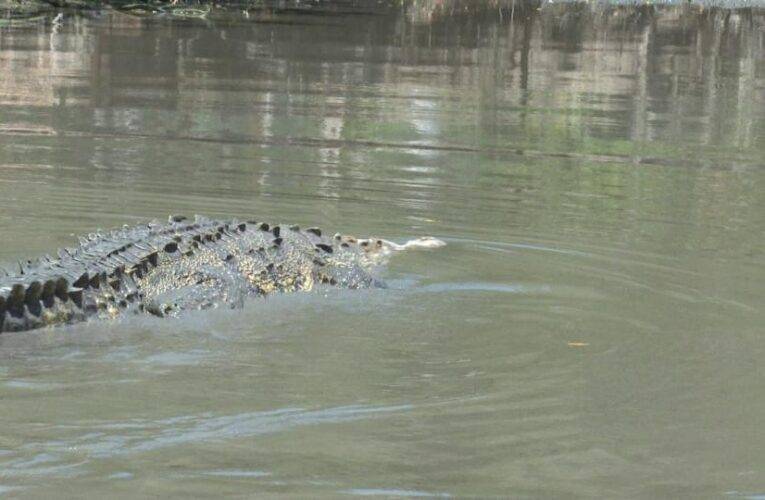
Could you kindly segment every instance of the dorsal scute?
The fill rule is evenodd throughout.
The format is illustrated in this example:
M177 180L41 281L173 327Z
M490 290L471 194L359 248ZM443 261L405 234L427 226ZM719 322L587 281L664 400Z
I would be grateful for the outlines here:
M316 227L261 222L259 218L222 220L196 216L192 219L174 215L166 223L154 222L91 233L79 239L79 246L59 249L53 256L48 255L35 260L21 259L17 271L0 272L0 321L10 306L17 318L6 324L9 329L29 329L38 327L42 317L50 318L53 314L42 315L40 303L51 309L64 300L87 309L80 313L79 319L108 309L144 306L164 291L198 286L200 277L213 276L212 280L222 280L219 288L212 291L215 300L226 302L241 289L261 295L278 291L307 290L317 283L355 288L376 285L371 270L392 252L407 247L378 239L358 239L347 235L327 233ZM19 311L23 312L25 319L19 319ZM38 319L29 319L30 312Z

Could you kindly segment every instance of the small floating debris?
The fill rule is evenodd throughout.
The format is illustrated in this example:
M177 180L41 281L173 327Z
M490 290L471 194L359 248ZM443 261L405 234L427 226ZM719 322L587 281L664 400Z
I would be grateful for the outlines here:
M179 6L169 6L162 9L162 11L176 17L191 19L203 19L207 17L211 10L209 6L205 9L192 8Z
M114 8L120 12L136 16L147 16L154 15L163 13L160 7L144 3L131 3L126 5L115 6Z
M570 347L586 347L590 345L588 342L574 341L570 341L566 344Z

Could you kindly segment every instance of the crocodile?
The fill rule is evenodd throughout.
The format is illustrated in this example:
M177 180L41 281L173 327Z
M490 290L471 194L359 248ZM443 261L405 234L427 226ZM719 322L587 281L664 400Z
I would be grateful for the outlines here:
M85 321L92 318L119 318L131 313L144 313L162 317L179 315L186 311L224 306L241 307L247 297L265 296L279 292L307 291L319 285L355 288L385 287L385 283L376 277L375 271L392 253L409 248L430 248L442 246L443 242L434 238L420 238L401 245L379 238L358 238L340 234L328 235L316 227L302 229L296 225L271 224L253 220L219 220L198 216L192 217L170 216L166 224L156 221L105 232L96 232L80 238L79 246L61 249L54 255L20 262L16 271L0 273L0 332L21 331Z

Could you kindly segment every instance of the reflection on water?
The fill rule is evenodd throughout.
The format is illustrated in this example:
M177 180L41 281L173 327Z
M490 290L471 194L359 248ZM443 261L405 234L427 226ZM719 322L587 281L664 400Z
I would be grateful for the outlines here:
M242 311L208 311L171 322L145 318L0 337L0 493L35 496L90 493L170 495L211 494L406 496L650 497L756 495L765 480L762 389L765 203L765 11L684 6L618 7L453 1L365 9L347 1L335 7L214 9L202 20L170 15L141 17L111 10L54 16L0 29L0 259L9 262L73 243L73 235L175 213L254 216L400 240L431 234L449 242L443 250L399 256L385 273L391 288L377 291L335 291L254 301Z

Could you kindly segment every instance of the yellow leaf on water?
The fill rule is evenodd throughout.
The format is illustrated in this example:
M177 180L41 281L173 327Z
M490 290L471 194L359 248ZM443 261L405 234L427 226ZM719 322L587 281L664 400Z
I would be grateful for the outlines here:
M570 347L584 347L589 346L589 343L586 342L570 341L566 344Z

